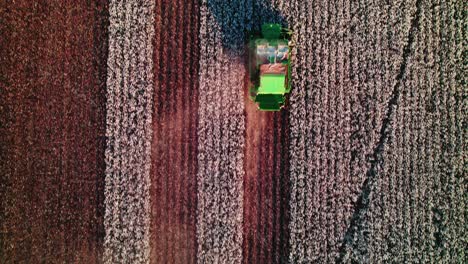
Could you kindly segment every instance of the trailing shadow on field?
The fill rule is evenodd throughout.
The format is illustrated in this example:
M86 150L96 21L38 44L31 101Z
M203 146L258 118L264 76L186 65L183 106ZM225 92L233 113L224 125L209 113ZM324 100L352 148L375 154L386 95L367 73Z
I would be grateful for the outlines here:
M248 34L256 32L260 32L261 25L264 23L277 23L287 28L288 24L285 17L272 5L271 1L265 0L253 0L251 5L246 5L245 1L233 0L228 1L222 0L207 0L207 4L208 10L212 15L221 28L222 40L223 46L226 51L231 54L243 54L248 38Z

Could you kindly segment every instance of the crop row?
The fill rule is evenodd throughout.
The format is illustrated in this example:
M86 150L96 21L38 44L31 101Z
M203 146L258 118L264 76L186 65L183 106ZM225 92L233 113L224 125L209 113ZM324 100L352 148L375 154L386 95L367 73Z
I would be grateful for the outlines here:
M291 12L309 14L309 17L291 16L292 29L297 33L291 112L291 250L290 261L295 263L308 262L343 262L428 261L435 256L442 261L450 262L462 259L461 242L453 232L460 229L464 220L461 213L463 207L460 177L461 140L460 119L454 112L463 111L457 96L460 92L455 73L447 74L448 69L456 70L456 45L461 45L460 15L455 7L460 3L445 3L439 11L437 5L420 1L399 3L382 6L377 3L353 3L325 1L290 7ZM444 131L450 135L443 136Z
M116 263L121 261L140 262L149 262L149 253L150 197L149 193L150 181L150 167L151 163L150 148L152 133L151 123L152 119L153 85L152 39L154 35L154 6L144 1L136 1L124 3L120 1L111 1L109 8L110 18L107 93L107 135L106 160L105 213L104 222L105 230L104 251L103 262L108 263Z
M197 232L198 244L197 261L202 262L219 262L240 263L242 258L243 177L244 117L243 111L244 107L243 93L245 68L239 52L236 48L238 43L242 42L244 36L242 31L224 32L225 29L243 25L244 11L245 6L237 2L218 5L214 4L210 1L203 1L201 6L200 29L200 84L198 136L199 143L198 154L198 199Z

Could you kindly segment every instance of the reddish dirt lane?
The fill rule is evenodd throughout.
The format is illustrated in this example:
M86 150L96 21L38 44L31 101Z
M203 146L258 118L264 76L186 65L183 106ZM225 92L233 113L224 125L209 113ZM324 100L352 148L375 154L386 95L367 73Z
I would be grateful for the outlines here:
M107 5L104 0L98 3L87 1L57 1L48 5L25 0L13 2L5 1L0 2L0 76L0 204L0 263L94 263L99 261L104 234L103 225L103 204L105 129L105 100L107 41Z
M285 108L280 112L262 112L257 109L257 105L249 100L246 92L245 96L246 130L246 141L244 167L245 171L244 182L244 231L243 254L243 263L286 263L289 255L288 249L289 199L289 140L288 133L289 123L288 112Z
M155 11L156 15L155 26L156 31L154 60L155 64L154 106L153 127L154 134L152 143L151 196L152 211L151 238L151 263L196 263L197 240L196 235L196 216L197 198L196 179L197 167L198 77L199 59L198 36L199 12L198 1L173 1L165 0L157 2Z

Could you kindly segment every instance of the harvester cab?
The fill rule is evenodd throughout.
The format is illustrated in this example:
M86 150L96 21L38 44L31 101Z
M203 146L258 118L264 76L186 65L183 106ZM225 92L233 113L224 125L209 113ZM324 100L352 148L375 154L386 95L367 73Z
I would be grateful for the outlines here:
M249 67L250 79L249 96L251 100L258 104L259 110L266 111L278 111L285 105L285 95L290 92L291 72L291 63L290 59L291 47L290 43L291 31L283 28L278 24L263 24L261 30L261 34L251 34L249 44Z

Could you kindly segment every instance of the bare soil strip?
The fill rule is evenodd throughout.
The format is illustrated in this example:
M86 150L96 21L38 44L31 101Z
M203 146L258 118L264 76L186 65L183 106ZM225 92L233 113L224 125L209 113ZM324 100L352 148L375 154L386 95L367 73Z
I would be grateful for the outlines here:
M198 26L199 12L198 1L168 1L157 2L155 11L156 17L155 23L156 37L154 49L154 59L155 63L154 76L154 102L151 178L152 183L151 192L151 263L195 263L197 246L196 227L196 217L197 193L196 189L197 159L198 85L199 52L198 47Z
M60 2L50 4L27 1L1 1L0 8L0 92L0 263L98 263L103 251L104 227L103 223L104 211L103 200L105 163L104 159L105 139L105 89L106 79L108 7L105 1L89 3L79 2Z
M286 261L288 256L288 221L289 217L288 204L289 191L288 166L289 161L287 155L289 145L287 127L283 124L288 124L288 113L285 111L277 113L270 113L260 112L252 102L246 100L246 136L245 159L244 164L246 173L244 177L244 231L243 254L243 263L282 263Z
M140 263L149 261L150 249L150 178L152 125L153 79L153 63L154 5L152 1L111 1L109 9L110 16L109 37L109 49L107 91L107 128L106 133L108 140L106 150L106 177L105 200L106 211L104 221L106 234L104 242L105 251L102 261L106 263L119 263L123 262Z

